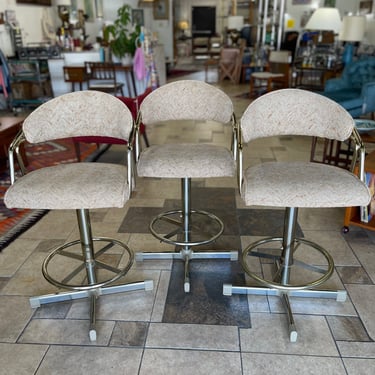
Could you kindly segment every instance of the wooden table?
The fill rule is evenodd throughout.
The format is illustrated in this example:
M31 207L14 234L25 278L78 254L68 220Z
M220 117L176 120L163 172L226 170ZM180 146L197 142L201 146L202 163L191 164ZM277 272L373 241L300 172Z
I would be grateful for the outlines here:
M11 143L21 128L25 117L14 117L16 116L10 117L0 117L0 171L5 170L7 167L8 153L8 149ZM23 147L21 147L21 152L24 159L25 166L27 162L25 152Z

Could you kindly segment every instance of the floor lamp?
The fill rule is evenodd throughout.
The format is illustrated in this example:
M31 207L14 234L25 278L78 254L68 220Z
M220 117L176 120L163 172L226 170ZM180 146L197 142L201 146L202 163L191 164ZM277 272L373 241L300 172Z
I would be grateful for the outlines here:
M342 59L343 63L346 65L352 62L354 51L354 42L360 42L363 40L366 28L366 18L363 16L344 16L341 31L339 35L339 40L345 42L346 42L344 51Z

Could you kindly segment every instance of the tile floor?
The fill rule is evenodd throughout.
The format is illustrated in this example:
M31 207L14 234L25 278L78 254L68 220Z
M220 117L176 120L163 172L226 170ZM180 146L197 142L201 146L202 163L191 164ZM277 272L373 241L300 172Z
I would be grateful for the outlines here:
M134 264L126 280L153 279L154 291L139 291L100 297L98 312L98 340L93 343L88 340L88 301L78 301L49 305L33 310L29 304L29 296L55 292L55 288L43 279L40 267L48 249L77 235L74 212L51 211L0 254L0 374L36 375L67 374L154 374L289 374L336 374L375 374L375 237L373 232L354 227L345 235L341 233L344 209L300 210L299 224L304 236L318 241L330 251L336 263L335 274L327 284L337 288L345 288L348 293L348 301L341 303L329 300L291 298L299 335L296 343L289 343L284 309L277 297L241 296L224 297L221 292L223 282L244 283L244 274L236 261L192 261L191 293L187 295L182 291L181 263L177 261L146 261ZM152 214L176 203L180 196L179 181L139 179L133 197L123 209L96 210L93 214L93 231L98 235L112 236L126 242L135 251L173 250L171 246L159 242L147 230L148 219ZM207 196L214 195L212 211L221 212L228 228L215 247L238 249L280 227L280 211L245 208L237 193L235 181L230 179L213 179L194 182L199 204L211 206ZM288 156L305 160L309 155L309 141L303 137L292 147L294 139L284 137L254 143L252 148L245 150L249 163L272 159L281 160ZM221 127L211 125L203 132L186 128L180 133L172 133L164 127L158 132L150 129L148 133L151 142L169 142L183 139L228 144L230 133ZM247 84L233 85L225 81L221 86L233 99L236 114L239 118L249 102L236 96L249 90ZM121 147L113 147L101 157L103 161L119 161L122 157ZM187 78L204 79L203 73L194 73ZM215 71L209 71L209 80L215 83Z

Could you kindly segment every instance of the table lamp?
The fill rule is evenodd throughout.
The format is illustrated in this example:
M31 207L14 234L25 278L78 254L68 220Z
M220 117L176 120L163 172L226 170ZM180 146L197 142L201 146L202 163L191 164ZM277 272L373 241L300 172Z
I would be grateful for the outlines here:
M341 20L339 12L337 8L329 7L323 7L317 9L312 15L306 24L305 29L309 30L328 31L332 30L336 34L340 32L341 26ZM322 34L319 34L319 42L321 42Z
M187 29L188 30L189 29L189 25L188 21L184 20L178 22L178 27L181 31L182 29L182 34L181 39L186 39L187 37L185 33Z
M240 32L244 25L244 17L235 15L233 16L229 16L228 19L228 24L227 28L229 33L230 33L230 37L232 41L233 45L236 45L238 40L240 36Z
M339 35L339 40L346 42L342 60L345 65L351 63L353 58L354 47L353 43L362 41L364 37L366 28L366 20L365 16L344 16L343 21L342 27L341 31Z

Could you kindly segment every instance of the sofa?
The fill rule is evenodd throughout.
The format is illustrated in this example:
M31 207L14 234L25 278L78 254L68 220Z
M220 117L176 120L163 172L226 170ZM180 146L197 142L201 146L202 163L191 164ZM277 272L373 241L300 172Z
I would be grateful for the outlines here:
M345 66L345 67L340 78L328 79L325 84L324 90L321 94L335 101L344 107L354 117L359 117L359 116L375 112L375 57L373 56L361 58Z

